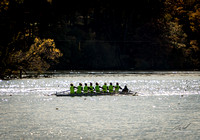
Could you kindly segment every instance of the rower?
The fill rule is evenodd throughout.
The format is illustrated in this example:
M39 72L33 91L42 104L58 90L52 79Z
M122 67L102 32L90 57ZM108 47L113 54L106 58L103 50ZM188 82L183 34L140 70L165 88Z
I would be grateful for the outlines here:
M119 83L117 81L115 88L115 93L119 93L119 89L123 89L119 86Z
M84 93L88 93L88 87L86 82L84 88Z
M98 83L96 83L95 89L96 93L100 93L100 87Z
M94 91L94 86L93 88L92 83L90 83L89 90L90 93L93 93Z
M79 85L77 88L77 94L81 94L81 93L83 89L82 84L80 82Z
M75 93L74 89L77 87L74 87L74 86L71 82L70 87L70 94L75 94Z
M108 88L106 83L104 83L104 85L102 87L103 91L102 89L103 93L106 93Z
M111 82L108 88L109 88L109 93L113 93L113 86Z

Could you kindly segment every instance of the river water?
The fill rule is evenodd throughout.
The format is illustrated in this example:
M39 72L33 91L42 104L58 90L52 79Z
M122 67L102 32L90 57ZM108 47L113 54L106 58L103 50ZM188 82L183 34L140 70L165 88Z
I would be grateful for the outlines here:
M0 139L58 139L80 139L91 140L95 139L99 140L144 139L200 139L200 72L190 72L184 71L182 72L138 72L134 73L128 72L83 72L57 73L53 74L51 78L25 79L7 80L0 80ZM101 86L105 82L119 83L122 87L127 85L130 90L137 92L139 96L107 96L85 97L57 97L53 95L56 92L69 90L70 83L77 85L81 83L99 82Z

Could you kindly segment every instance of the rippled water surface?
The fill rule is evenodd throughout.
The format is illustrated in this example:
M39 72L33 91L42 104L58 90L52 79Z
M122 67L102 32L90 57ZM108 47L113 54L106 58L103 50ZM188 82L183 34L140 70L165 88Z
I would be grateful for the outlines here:
M89 73L56 74L51 78L27 79L16 80L0 81L0 139L118 139L200 139L200 72L164 72L150 73L146 72L140 73L96 73L91 72ZM105 82L119 82L121 86L127 85L130 90L138 92L139 96L108 96L86 97L58 97L51 95L58 91L69 90L69 84L73 83L77 86L79 82L85 83L94 82L99 82L101 86Z

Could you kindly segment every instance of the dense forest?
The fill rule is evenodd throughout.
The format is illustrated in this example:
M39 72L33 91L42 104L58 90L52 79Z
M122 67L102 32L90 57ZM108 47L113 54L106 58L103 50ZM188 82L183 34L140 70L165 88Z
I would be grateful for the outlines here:
M151 0L129 1L95 0L75 0L71 1L51 0L0 0L0 78L4 78L13 75L18 75L23 72L30 71L35 71L39 73L49 69L54 70L200 70L200 0Z

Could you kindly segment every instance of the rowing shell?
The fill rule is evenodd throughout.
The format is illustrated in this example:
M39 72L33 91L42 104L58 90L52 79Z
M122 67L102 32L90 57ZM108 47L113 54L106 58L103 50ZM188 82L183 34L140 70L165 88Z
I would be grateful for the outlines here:
M60 92L56 92L56 94L54 95L59 96L68 96L72 97L79 96L102 96L111 95L109 96L114 95L127 95L138 96L137 92L126 92L112 93L79 93L81 94L76 93L72 94L64 91Z

